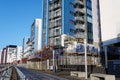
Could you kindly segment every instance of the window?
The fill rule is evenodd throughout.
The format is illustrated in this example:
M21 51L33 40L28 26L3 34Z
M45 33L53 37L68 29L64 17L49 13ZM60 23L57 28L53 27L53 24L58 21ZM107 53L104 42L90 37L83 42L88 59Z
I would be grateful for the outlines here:
M92 6L91 1L87 1L87 8L92 9Z
M92 11L89 9L87 9L87 14L92 15Z
M88 43L92 44L93 42L93 30L92 23L89 23L88 21L87 26L87 33L88 31L87 35L88 39Z
M61 25L62 21L63 20L60 19L56 20L56 25Z
M56 16L60 16L61 15L61 11L56 11L55 14Z
M70 29L71 34L72 33L75 33L75 30L74 29Z
M56 35L60 35L61 34L61 30L62 29L58 28L55 30L56 34Z
M92 17L87 16L87 21L91 23L92 23Z
M73 7L75 7L74 3L70 2L70 5Z
M60 38L58 37L56 38L55 39L56 45L60 45L61 41L60 43Z
M72 11L70 11L70 14L73 16L75 16L75 13Z
M76 23L72 20L70 20L70 23L74 25Z

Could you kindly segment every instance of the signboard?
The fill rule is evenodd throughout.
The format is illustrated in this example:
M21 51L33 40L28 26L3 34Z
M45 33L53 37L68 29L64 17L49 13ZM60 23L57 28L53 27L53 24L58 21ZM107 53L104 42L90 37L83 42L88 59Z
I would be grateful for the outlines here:
M97 55L98 51L98 48L96 48L93 46L87 45L87 52L90 53L96 53ZM78 46L77 44L76 51L77 52L84 52L84 44L79 44Z
M82 44L78 45L77 44L76 51L77 52L84 52L84 45Z

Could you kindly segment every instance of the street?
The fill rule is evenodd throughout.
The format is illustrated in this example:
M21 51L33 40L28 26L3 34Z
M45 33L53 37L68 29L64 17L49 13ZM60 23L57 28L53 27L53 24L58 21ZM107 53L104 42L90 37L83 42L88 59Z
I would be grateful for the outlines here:
M25 75L28 80L69 80L64 78L63 78L52 75L48 74L38 71L28 69L20 67L17 68Z

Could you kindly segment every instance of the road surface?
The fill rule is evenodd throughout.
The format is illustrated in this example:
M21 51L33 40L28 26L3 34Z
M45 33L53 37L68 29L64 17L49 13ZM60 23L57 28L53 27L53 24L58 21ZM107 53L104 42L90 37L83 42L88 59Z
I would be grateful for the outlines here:
M26 76L28 80L69 80L64 78L63 78L56 76L48 74L38 71L28 69L20 67L17 68Z

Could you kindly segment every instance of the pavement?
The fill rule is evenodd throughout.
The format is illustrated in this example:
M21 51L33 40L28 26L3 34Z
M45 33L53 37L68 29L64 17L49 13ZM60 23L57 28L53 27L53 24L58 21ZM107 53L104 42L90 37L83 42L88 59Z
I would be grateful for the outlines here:
M58 76L65 78L69 80L85 80L85 78L81 78L72 76L70 76L70 71L60 71L53 73L52 71L50 74Z
M55 72L49 71L43 71L28 69L20 67L17 68L26 76L28 80L86 80L83 78L74 77L70 76L70 72L66 71L60 71L53 73Z

